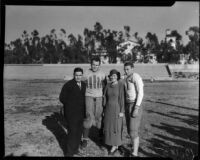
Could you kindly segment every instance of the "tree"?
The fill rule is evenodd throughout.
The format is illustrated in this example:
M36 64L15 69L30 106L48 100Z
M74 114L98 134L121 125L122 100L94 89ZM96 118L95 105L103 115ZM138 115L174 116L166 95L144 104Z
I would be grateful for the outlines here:
M85 28L83 34L84 32L85 40L84 38L85 41L85 45L87 52L89 58L91 58L92 51L93 53L94 51L95 44L94 41L94 36L92 34L94 33L87 28Z
M12 58L13 62L11 63L19 64L26 63L26 54L27 56L25 49L22 44L22 40L19 38L15 40L16 41L11 42L14 47L12 51L13 52L12 54L13 60Z
M44 59L43 57L44 60L42 61L45 63L57 63L59 60L59 56L57 47L58 45L57 41L52 39L51 34L50 35L46 35L46 36L42 38L42 50L44 54L43 55Z
M130 37L130 26L124 26L125 35L125 39L129 39Z
M179 59L179 55L177 50L176 50L171 46L170 42L162 41L161 40L160 49L160 53L158 55L157 59L159 63L177 63Z
M32 59L30 51L31 50L32 40L30 40L30 37L27 31L25 30L24 30L21 37L22 37L22 44L25 50L26 55L25 56L23 64L24 63L32 63ZM35 32L36 36L38 32L36 31L35 31L36 33Z
M31 45L29 40L29 53L31 57L32 61L32 63L43 63L43 54L42 47L39 35L39 32L37 30L33 30L33 32L31 32L32 37L32 41Z
M38 37L39 36L39 32L37 30L33 30L35 31L31 32L31 35L34 37Z
M181 53L182 55L182 36L175 30L174 29L171 33L172 36L176 37L176 49L178 55L179 53L179 57Z
M104 45L106 49L108 54L110 64L111 63L116 63L117 53L117 45L118 43L115 39L115 32L111 32L110 30L107 30L106 33L107 36L105 37L105 41Z
M78 37L78 41L76 38L73 34L71 34L68 36L70 43L70 44L67 48L66 50L68 55L68 59L71 60L68 62L73 63L83 63L87 62L87 55L86 50L83 49L83 45L82 38L79 34Z
M120 43L124 41L123 38L123 33L124 32L120 31L118 33L118 42Z
M182 36L176 31L178 30L174 30L172 31L171 32L171 36L172 36L176 37L176 41L181 41L182 40Z
M78 37L77 44L76 44L79 49L82 50L83 48L83 44L82 40L83 40L82 36L78 34Z
M103 27L99 22L96 22L95 26L94 24L94 30L96 33L100 33L103 28Z
M186 35L188 35L188 36L191 41L195 41L198 42L199 40L199 27L195 26L192 27L191 27L186 31Z
M68 37L68 38L70 42L70 44L68 45L73 46L77 43L76 37L72 34L71 33Z
M54 29L53 28L50 32L50 38L54 46L55 46L56 41L57 39L56 30Z
M157 59L158 58L160 49L159 46L159 44L157 36L155 33L153 34L150 32L148 32L145 37L147 40L147 42L145 48L146 52L147 52L145 56L144 54L145 62L148 62L149 60L149 54L153 54L156 55Z
M190 40L186 46L185 48L185 52L189 54L190 56L189 55L189 60L191 60L198 61L199 59L199 27L195 26L190 27L186 32L186 36L187 34Z
M156 35L157 34L153 34L149 32L148 32L145 38L147 39L147 47L150 51L151 52L152 52L156 49L159 44L158 39Z
M66 33L65 29L61 28L58 33L57 37L58 43L62 43L64 41L66 44Z
M103 27L99 22L95 22L97 23L94 25L94 30L93 34L94 38L93 36L94 40L94 44L95 46L94 47L95 51L104 49L101 47L103 47L104 39L103 32L102 34Z
M65 29L61 28L60 31L64 32L63 33L63 34L67 34L66 33Z

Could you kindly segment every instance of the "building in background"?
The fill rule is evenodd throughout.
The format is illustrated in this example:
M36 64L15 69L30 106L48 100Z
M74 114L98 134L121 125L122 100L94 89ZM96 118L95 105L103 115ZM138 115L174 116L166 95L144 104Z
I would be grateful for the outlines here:
M176 37L171 35L171 30L169 29L166 30L166 35L165 40L166 42L170 42L171 46L175 49L176 49Z
M180 54L180 57L178 63L181 64L187 64L189 60L189 55L187 54Z
M119 57L117 57L117 63L121 63L121 61L131 60L133 57L133 50L136 46L140 46L139 45L137 42L130 39L129 39L124 42L120 43L117 47L117 51L119 55L122 55ZM136 57L139 55L135 55Z

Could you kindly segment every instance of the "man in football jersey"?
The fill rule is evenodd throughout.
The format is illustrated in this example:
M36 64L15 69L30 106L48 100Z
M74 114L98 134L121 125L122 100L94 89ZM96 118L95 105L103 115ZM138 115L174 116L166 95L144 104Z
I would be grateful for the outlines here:
M89 133L89 131L92 126L96 126L99 130L99 134L98 137L101 138L102 138L103 134L102 121L103 109L102 102L103 90L106 84L106 75L100 69L100 58L96 57L91 60L91 68L85 72L85 76L84 77L86 84L85 100L86 106L86 118L83 123L84 128L82 142L82 148L85 148L87 145Z
M138 156L139 141L139 137L138 132L141 120L142 114L143 109L141 105L143 97L143 83L142 79L140 75L134 72L133 67L134 69L134 66L132 62L126 62L124 65L124 69L125 75L124 79L125 85L125 103L126 101L125 109L125 113L127 128L128 133L131 139L132 145L132 150L130 156Z

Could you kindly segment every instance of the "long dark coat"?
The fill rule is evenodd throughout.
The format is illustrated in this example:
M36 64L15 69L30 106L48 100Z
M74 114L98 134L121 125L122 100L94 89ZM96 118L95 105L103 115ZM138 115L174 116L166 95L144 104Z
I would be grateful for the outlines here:
M83 120L85 116L85 94L86 86L84 82L81 82L81 90L74 79L72 79L65 83L61 91L59 98L61 102L64 106L64 116L66 120L68 133L67 138L66 144L67 143L66 153L67 151L66 156L73 156L78 150L79 144L80 144L83 127Z

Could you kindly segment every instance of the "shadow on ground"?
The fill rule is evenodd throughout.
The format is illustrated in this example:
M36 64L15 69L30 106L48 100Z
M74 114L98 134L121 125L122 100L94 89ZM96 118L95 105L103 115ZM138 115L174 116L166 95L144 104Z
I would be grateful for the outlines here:
M185 116L188 118L186 119L182 119L183 122L189 124L187 125L197 126L199 122L199 120L198 115L185 114L176 112L170 112L175 115Z
M89 133L89 137L98 147L102 148L106 148L108 152L109 152L109 151L111 148L111 146L106 145L104 141L104 138L102 139L103 141L100 141L99 138L99 129L96 127L92 126ZM130 146L122 145L120 146L119 147L117 153L119 153L115 155L117 155L119 154L121 156L125 157L129 157L131 152L130 151ZM114 154L113 156L116 157Z
M172 135L173 137L174 138L171 137L155 133L152 139L147 140L150 144L151 145L147 147L155 153L149 153L142 149L141 148L140 152L149 157L170 157L174 159L174 160L183 159L181 160L189 159L193 159L193 156L197 156L198 154L198 131L190 128L187 128L164 123L159 124L161 125L156 125L152 124L152 127L154 127L163 131L168 134L165 135Z
M170 125L172 124L161 123L161 126L153 124L152 125L152 126L163 130L167 133L169 133L173 135L193 142L196 143L198 142L198 130L193 129L180 126ZM170 112L167 114L162 113L149 110L146 111L149 113L155 113L164 116L172 118L177 119L189 125L190 126L197 127L198 123L198 115L195 115L185 114L174 112ZM181 118L173 115L185 116L187 118Z
M63 151L64 156L66 153L66 140L65 142L67 135L66 130L63 128L67 128L67 126L66 122L64 118L60 113L56 112L55 112L49 116L46 116L45 119L42 120L42 124L49 130L53 133L57 140L59 145Z
M52 132L58 142L59 145L62 150L64 155L66 155L66 147L67 129L67 124L64 117L60 113L56 112L55 112L50 115L51 116L46 116L42 121L42 123L48 130ZM99 136L99 129L93 126L90 130L89 133L89 137L97 146L101 148L103 147L107 149L109 147L100 141Z
M165 134L157 134L159 133L154 134L153 138L147 140L150 144L149 149L154 151L150 153L145 151L144 149L140 148L140 152L149 157L173 157L173 159L192 159L193 157L198 155L198 129L196 130L191 128L175 125L164 123L160 123L159 125L155 124L151 124L152 127L156 128L163 131L162 132ZM171 118L176 119L187 124L189 126L197 127L198 123L198 115L189 114L185 114L176 112L168 112L167 114L150 110L147 110L148 113L152 113ZM177 106L175 107L179 107L181 106ZM170 135L172 136L167 136Z
M191 126L196 127L198 124L198 115L185 114L176 112L168 112L167 114L159 112L158 112L151 110L147 110L148 113L153 113L158 114L162 116L173 118L181 121L182 122L183 122ZM183 117L183 116L187 118L182 118L181 118L177 116L181 116Z
M100 131L97 127L93 126L90 128L89 135L89 137L91 140L92 141L100 148L104 148L103 147L107 149L108 151L109 147L109 146L104 143L104 138L103 134L100 138L99 133Z
M162 137L162 138L175 143L175 144L179 145L183 147L188 147L192 149L197 151L198 145L197 146L198 140L198 131L193 129L179 126L172 125L164 123L161 123L161 126L152 124L152 126L157 128L163 130L168 133L179 138L183 139L185 140L179 140L174 138Z
M162 102L160 101L155 101L146 99L145 101L150 102L161 104L168 105L179 108L191 110L198 111L200 110L192 108L187 107L174 104Z

